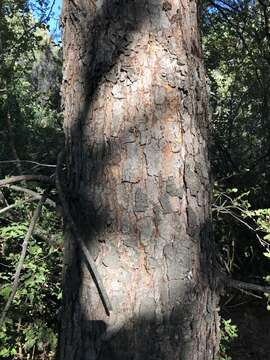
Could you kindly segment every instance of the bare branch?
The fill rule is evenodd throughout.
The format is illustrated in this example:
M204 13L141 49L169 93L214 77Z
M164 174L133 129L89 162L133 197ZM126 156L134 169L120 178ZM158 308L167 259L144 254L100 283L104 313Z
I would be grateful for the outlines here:
M17 162L30 164L37 165L37 167L45 167L54 168L57 166L53 164L47 164L34 161L26 160L2 160L4 161L0 161L0 165L1 164L16 163Z
M35 199L37 200L41 199L42 195L30 189L15 185L8 185L9 188L16 191L25 193L31 196ZM52 200L48 198L47 198L45 202L45 204L46 204L54 208L56 208L56 203Z
M24 175L14 176L6 179L0 180L0 187L1 187L14 183L24 181L36 181L48 184L54 184L54 180L50 177L43 175L35 175L31 174L33 175Z
M2 214L11 210L12 209L17 207L18 205L37 200L37 198L36 197L32 197L22 201L16 202L15 203L5 207L5 208L0 209L0 214Z
M266 286L258 285L253 283L249 283L236 280L223 276L221 277L222 281L224 284L226 286L230 288L234 288L242 290L248 290L266 293L270 294L270 286Z
M41 214L42 207L45 201L47 196L47 192L45 192L42 197L36 209L32 218L26 235L22 245L22 249L19 261L17 266L15 275L12 287L12 290L0 318L0 326L3 324L4 320L13 300L16 293L18 287L20 274L23 266L24 260L26 255L27 247L29 241L34 231L35 226L39 219Z
M109 316L112 310L112 306L105 288L94 261L89 251L80 235L80 234L71 214L69 209L69 205L66 199L62 189L60 176L60 172L63 160L64 153L62 151L58 156L55 181L59 197L62 204L65 216L70 226L74 236L76 238L79 245L87 261L90 268L92 277L97 287L99 293L106 312Z

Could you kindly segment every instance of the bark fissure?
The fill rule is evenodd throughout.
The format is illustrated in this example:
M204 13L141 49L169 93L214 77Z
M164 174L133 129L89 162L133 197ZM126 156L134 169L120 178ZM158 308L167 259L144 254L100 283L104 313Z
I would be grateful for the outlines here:
M80 12L66 0L64 4L64 53L65 59L63 91L64 95L67 162L69 191L72 195L70 207L73 217L86 245L91 253L100 272L114 309L109 319L106 315L96 289L70 233L66 232L66 263L62 328L59 344L59 359L101 359L206 360L215 359L217 342L216 331L217 314L215 289L211 279L212 246L210 237L209 168L207 153L207 101L205 81L198 41L196 1L170 1L150 0L104 1L77 0ZM72 291L78 293L77 306L72 311L69 306ZM77 16L75 28L70 17L70 11ZM69 343L69 351L62 350ZM78 319L71 324L70 317Z

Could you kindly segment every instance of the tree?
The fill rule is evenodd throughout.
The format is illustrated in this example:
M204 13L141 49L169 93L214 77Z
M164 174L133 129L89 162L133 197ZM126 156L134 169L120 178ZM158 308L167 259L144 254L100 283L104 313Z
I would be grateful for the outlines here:
M105 0L101 2L65 0L63 10L64 75L63 86L66 147L66 174L61 173L61 159L58 165L58 187L62 193L66 216L64 290L58 358L67 360L76 359L215 359L218 345L217 326L218 322L216 289L213 275L214 252L211 235L209 168L207 151L208 141L208 115L207 94L197 21L197 1L119 1ZM93 265L98 268L99 276L95 272Z

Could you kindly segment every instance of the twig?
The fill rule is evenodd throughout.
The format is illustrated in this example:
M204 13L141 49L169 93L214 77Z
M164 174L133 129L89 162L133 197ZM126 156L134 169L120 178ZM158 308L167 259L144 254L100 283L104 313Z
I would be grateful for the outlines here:
M48 167L55 168L56 166L57 165L50 164L40 163L35 161L25 160L2 160L4 161L0 161L0 164L4 164L15 163L17 162L30 164L37 165L39 167Z
M243 294L253 297L257 299L263 299L263 297L255 294L253 292L245 290L242 288L240 288L240 290Z
M0 209L0 214L2 214L9 211L10 210L17 207L18 205L23 204L29 202L33 202L31 201L37 200L37 197L33 197L22 201L18 201L10 205L5 207L5 208Z
M50 177L43 175L21 175L17 176L14 176L6 179L0 180L0 187L6 186L6 185L18 182L25 181L36 181L45 183L50 184L54 184L54 180Z
M225 207L225 209L219 212L223 213L228 214L230 215L238 221L244 225L249 229L254 232L256 232L256 230L250 226L247 222L244 221L239 217L232 212L228 210L227 211Z
M9 188L16 191L21 192L23 192L29 195L38 200L41 199L42 195L37 192L34 191L30 189L15 185L8 185ZM46 204L54 208L56 207L56 203L52 200L48 198L47 197L45 204Z
M101 278L94 261L82 238L81 237L77 227L70 212L68 203L63 192L61 184L60 173L61 167L63 160L64 153L60 152L58 156L57 163L55 180L56 186L60 200L62 204L65 216L70 226L74 236L76 238L79 245L87 261L91 271L90 271L99 293L107 315L110 315L110 311L113 311L112 306L105 288Z
M242 304L246 304L251 301L249 300L251 299L247 300L246 300L236 304L230 305L226 305L226 308L222 305L222 309L230 308L229 309L238 307L244 305Z
M45 201L47 196L47 192L44 192L43 196L42 196L32 218L26 235L22 245L22 249L19 261L17 266L15 275L12 287L12 290L0 318L0 326L3 324L4 320L13 300L16 293L18 287L20 274L22 269L26 253L28 243L33 233L35 226L39 219L41 214L42 207Z

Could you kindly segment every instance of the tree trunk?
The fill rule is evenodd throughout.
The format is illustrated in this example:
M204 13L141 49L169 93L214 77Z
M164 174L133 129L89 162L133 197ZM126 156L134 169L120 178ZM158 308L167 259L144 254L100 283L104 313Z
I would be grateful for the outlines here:
M70 211L82 238L94 260L113 307L109 314L105 307L74 233L66 221L65 248L64 297L57 359L66 360L151 360L216 360L218 342L217 329L218 325L217 300L213 278L213 245L211 234L209 167L207 150L208 134L208 110L206 85L197 25L197 2L188 0L161 1L157 0L65 0L62 18L64 29L64 78L63 82L64 124L66 138L67 190Z

